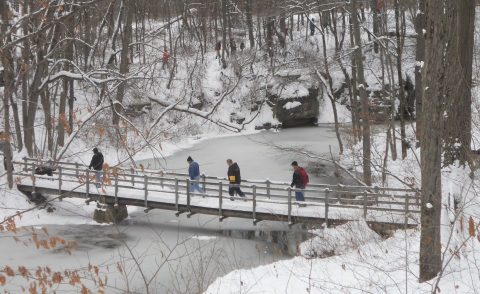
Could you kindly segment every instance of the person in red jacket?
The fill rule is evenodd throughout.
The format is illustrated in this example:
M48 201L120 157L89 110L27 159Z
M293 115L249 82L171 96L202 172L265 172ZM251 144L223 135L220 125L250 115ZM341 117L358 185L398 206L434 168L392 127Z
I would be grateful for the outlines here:
M296 200L297 202L301 201L301 202L305 201L305 195L303 190L305 189L308 183L309 179L308 180L308 175L303 167L300 167L297 162L298 161L293 161L291 165L294 171L291 186L296 188L295 194ZM299 206L306 206L303 204L299 204Z
M167 49L165 48L163 53L162 60L162 69L166 66L164 65L168 65L169 60L171 56Z

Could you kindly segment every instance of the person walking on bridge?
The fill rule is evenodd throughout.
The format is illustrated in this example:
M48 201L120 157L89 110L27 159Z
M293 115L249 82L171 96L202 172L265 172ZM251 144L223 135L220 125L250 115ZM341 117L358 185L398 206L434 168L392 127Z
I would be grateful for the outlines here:
M310 25L310 35L313 36L314 36L316 27L314 23L314 18L311 18L309 25Z
M99 152L97 148L94 148L93 151L94 154L91 160L91 162L89 166L89 169L95 169L96 185L97 188L101 188L103 183L103 166L104 160L103 153Z
M231 200L234 200L233 195L237 194L241 197L245 197L245 196L244 192L240 189L241 180L240 169L237 163L235 161L234 163L232 159L227 159L228 170L227 172L229 183L229 195L231 196Z
M291 186L296 188L295 195L296 200L297 202L301 202L305 201L305 197L303 189L305 189L309 181L308 176L304 168L299 166L297 162L298 161L292 161L291 165L293 169L293 176ZM300 204L300 203L297 205L302 206L307 206L304 204Z
M190 189L191 192L195 192L196 189L199 193L204 193L204 192L200 186L198 181L200 180L200 173L199 164L193 160L191 156L190 155L187 159L188 164L189 162L189 167L188 171L190 180L191 180L195 182L191 182Z

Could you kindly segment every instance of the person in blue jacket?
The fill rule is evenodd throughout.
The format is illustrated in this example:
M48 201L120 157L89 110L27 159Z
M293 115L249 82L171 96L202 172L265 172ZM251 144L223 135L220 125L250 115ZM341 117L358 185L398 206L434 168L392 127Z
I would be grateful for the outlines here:
M198 181L200 180L200 171L199 164L193 160L191 156L190 155L187 159L188 164L189 162L189 167L188 171L190 180L194 181L196 182L191 182L190 191L193 192L197 191L200 193L204 193Z

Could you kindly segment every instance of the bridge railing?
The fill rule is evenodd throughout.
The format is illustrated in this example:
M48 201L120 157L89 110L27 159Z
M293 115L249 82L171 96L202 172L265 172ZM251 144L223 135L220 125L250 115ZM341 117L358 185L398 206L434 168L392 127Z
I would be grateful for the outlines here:
M291 217L292 205L303 204L314 207L323 207L325 218L328 224L329 208L362 209L366 218L368 211L379 211L404 213L406 223L410 213L419 213L420 197L419 191L414 190L383 187L346 186L341 185L309 184L307 189L302 190L305 194L305 201L298 203L293 196L298 189L290 188L289 183L266 180L262 181L243 180L240 187L247 195L246 201L251 203L254 220L258 203L282 204L287 206L289 221ZM188 174L141 169L129 169L114 167L105 172L105 183L114 188L115 203L118 203L118 189L126 189L142 192L145 207L148 208L149 194L153 192L159 192L172 195L175 199L175 206L179 206L181 196L186 196L187 208L191 205L191 197L215 198L218 202L218 208L220 215L223 208L223 200L228 199L228 182L226 178L213 177L204 175L199 181L193 181L188 178ZM49 166L55 168L52 172L53 178L58 180L58 188L60 195L66 183L84 184L87 198L92 189L91 184L94 184L94 172L87 169L84 165L77 163L58 162L54 163L43 160L25 158L23 162L14 162L18 166L22 166L16 174L31 177L33 186L35 186L35 180L40 177L35 174L35 169L40 166ZM197 183L202 186L204 193L192 192L189 186L193 183Z

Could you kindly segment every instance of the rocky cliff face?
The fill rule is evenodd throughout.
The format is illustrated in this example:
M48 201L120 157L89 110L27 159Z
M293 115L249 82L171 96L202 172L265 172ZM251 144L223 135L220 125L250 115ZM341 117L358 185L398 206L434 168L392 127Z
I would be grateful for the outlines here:
M275 117L281 122L283 127L291 127L303 125L308 125L316 123L319 113L319 102L318 97L322 94L320 88L312 82L308 75L300 73L292 73L288 74L281 74L277 75L275 84L271 85L268 90L268 98L272 105L272 109Z
M318 97L320 92L319 88L308 88L308 94L306 95L280 99L274 95L270 98L274 104L273 110L276 117L282 124L283 127L291 127L303 125L307 125L316 123L319 112L319 104Z

